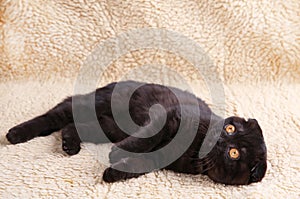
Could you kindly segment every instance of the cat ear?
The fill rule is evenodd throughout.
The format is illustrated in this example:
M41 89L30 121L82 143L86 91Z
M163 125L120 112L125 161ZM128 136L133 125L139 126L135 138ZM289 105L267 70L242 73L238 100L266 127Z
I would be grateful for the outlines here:
M267 166L267 162L265 160L258 162L251 170L250 181L249 179L249 184L254 182L258 182L261 181L264 176L266 172Z

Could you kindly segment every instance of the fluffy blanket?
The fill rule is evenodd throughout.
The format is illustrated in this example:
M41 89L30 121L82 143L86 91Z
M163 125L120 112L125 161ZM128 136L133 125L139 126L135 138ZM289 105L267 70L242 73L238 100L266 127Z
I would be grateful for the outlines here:
M60 0L55 1L35 0L1 0L0 5L0 122L0 198L175 198L296 198L300 197L300 102L300 4L297 0L213 1L187 0L161 1L157 0L115 1L75 0L70 1ZM256 118L262 127L268 150L268 170L262 182L245 186L226 186L215 183L205 176L178 174L168 171L157 171L138 178L112 184L104 183L101 179L102 173L108 165L107 155L110 149L111 144L97 145L84 143L79 154L71 157L64 154L61 148L60 131L46 137L37 138L23 144L9 145L6 140L5 135L10 127L43 113L66 97L78 92L86 92L110 82L123 79L131 79L165 84L191 90L200 97L206 100L215 111L225 117L235 115L247 118Z

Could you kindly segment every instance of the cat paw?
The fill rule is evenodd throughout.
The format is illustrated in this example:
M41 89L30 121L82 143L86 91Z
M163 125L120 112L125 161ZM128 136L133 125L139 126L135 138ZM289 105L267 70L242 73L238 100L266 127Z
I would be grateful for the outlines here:
M120 171L112 168L110 167L106 169L105 170L103 174L103 177L102 177L105 182L109 182L110 183L119 181L125 178L125 172Z
M80 141L77 140L70 137L64 137L62 140L62 148L64 152L65 152L69 155L73 155L78 154L81 148L80 145Z
M29 134L21 128L19 127L13 127L15 128L10 129L6 135L7 140L12 144L16 144L25 142L33 138L29 137Z
M128 179L132 178L136 178L145 173L139 172L134 172L137 171L141 170L137 168L136 169L136 165L132 165L137 161L140 161L137 159L127 158L123 158L118 162L111 165L112 166L108 168L104 171L103 176L103 180L106 182L110 182L110 183Z
M81 140L78 134L77 133L76 128L74 124L71 124L62 129L62 147L63 151L67 153L69 155L73 155L78 154L81 148L80 146Z

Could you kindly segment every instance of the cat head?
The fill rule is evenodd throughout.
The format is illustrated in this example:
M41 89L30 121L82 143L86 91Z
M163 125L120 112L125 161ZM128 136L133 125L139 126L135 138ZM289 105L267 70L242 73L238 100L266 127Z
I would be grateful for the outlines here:
M219 126L222 125L222 131L216 144L210 153L214 158L214 165L206 173L214 181L226 184L239 185L248 184L261 181L265 174L267 168L267 164L266 160L267 156L267 152L261 128L255 119L249 119L247 122L245 119L237 117L230 117L219 123Z

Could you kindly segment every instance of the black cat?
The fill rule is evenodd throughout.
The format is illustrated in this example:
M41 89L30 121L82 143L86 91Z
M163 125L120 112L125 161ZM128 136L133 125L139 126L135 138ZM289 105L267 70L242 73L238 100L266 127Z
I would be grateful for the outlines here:
M132 81L112 83L93 92L85 95L78 95L68 98L44 114L33 119L11 128L6 136L9 142L13 144L25 142L38 136L45 136L62 129L62 148L69 155L77 154L80 150L81 141L100 143L111 142L115 143L109 155L111 166L104 171L103 180L107 182L113 182L138 176L154 170L165 169L183 173L208 175L214 181L226 184L241 185L261 181L265 174L267 166L266 159L267 153L261 128L255 119L246 120L238 117L231 117L223 119L212 112L205 102L190 93L171 87L154 84L144 84ZM126 120L128 108L130 117L136 126ZM201 152L201 147L208 149ZM154 105L160 104L160 108ZM118 122L115 117L119 118Z

